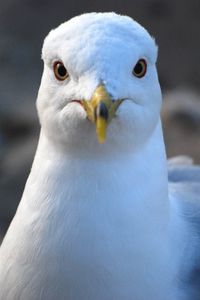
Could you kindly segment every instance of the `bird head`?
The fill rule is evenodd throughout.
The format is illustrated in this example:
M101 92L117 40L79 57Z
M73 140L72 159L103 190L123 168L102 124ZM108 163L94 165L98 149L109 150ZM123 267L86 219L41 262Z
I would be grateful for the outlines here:
M114 13L89 13L71 19L50 32L43 44L42 57L44 61L44 69L41 84L38 95L37 106L43 132L51 139L58 143L75 148L84 148L99 149L103 147L120 149L125 148L135 149L139 148L148 140L158 123L161 104L161 93L156 68L157 48L153 39L143 27L129 17L118 15Z

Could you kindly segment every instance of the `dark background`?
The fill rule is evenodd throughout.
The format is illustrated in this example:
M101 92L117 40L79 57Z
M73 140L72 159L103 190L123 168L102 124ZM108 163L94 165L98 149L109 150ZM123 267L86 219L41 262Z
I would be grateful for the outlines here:
M37 143L39 128L35 106L35 102L42 72L41 49L44 38L51 28L56 27L62 22L74 16L85 12L96 11L113 11L131 16L148 29L151 34L155 37L159 48L158 69L160 81L164 95L164 108L162 114L164 126L165 138L168 156L180 154L192 155L196 162L200 162L200 98L199 94L200 80L200 66L199 62L200 56L200 0L185 1L177 0L149 0L121 1L117 0L79 1L15 0L0 1L0 142L0 235L3 235L15 211L22 194L25 182L29 172Z

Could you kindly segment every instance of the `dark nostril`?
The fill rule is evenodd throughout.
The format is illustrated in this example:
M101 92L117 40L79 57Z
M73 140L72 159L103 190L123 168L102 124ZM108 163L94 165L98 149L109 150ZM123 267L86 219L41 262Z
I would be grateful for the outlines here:
M108 119L108 111L107 107L104 102L100 102L97 106L95 110L95 119L96 121L97 117L101 117L107 121Z

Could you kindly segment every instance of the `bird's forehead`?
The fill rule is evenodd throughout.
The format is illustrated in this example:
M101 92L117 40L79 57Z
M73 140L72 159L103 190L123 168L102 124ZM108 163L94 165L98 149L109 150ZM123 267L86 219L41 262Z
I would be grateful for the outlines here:
M125 16L121 16L114 13L91 13L76 17L67 22L64 23L54 30L52 30L45 40L43 48L43 59L47 61L57 57L68 61L79 60L83 60L88 63L94 63L100 60L120 57L125 59L128 53L133 53L136 57L140 51L142 55L147 56L154 64L157 54L157 50L154 41L144 28L130 18Z

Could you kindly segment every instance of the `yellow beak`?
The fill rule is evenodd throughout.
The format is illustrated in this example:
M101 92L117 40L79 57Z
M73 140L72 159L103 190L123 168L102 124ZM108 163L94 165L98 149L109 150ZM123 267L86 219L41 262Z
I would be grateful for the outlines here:
M118 100L112 101L112 100L106 89L104 85L99 85L94 92L93 96L92 97L89 101L87 100L82 100L82 104L87 114L88 119L93 123L95 124L96 128L96 132L99 143L104 143L106 139L106 133L107 127L110 122L114 116L116 111L120 104L121 104L122 100Z

